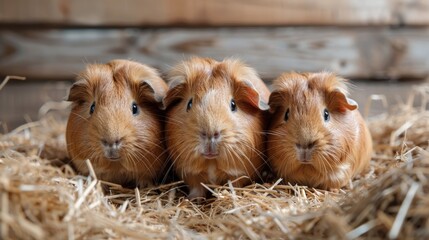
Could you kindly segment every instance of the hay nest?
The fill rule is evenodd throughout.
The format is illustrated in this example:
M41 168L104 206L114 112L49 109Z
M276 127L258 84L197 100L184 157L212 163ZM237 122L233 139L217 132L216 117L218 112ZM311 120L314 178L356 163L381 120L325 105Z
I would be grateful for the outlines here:
M429 94L429 86L418 86L407 103L395 106L393 114L384 113L368 121L374 140L374 153L370 171L364 176L353 180L348 187L335 192L324 191L303 186L283 185L280 180L270 183L256 184L242 188L233 188L230 183L223 186L206 186L215 197L200 204L187 200L184 193L186 189L182 181L145 189L125 189L114 184L104 183L91 174L87 176L79 176L67 165L55 166L56 161L67 159L64 137L66 110L50 111L39 121L26 124L5 135L0 135L0 235L2 239L63 239L100 238L104 239L133 238L143 239L176 238L247 238L251 239L278 238L284 239L319 238L351 239L362 237L374 239L397 238L429 238L429 160L428 142L429 130L429 113L425 102ZM108 184L110 188L109 194L103 194L102 184ZM421 101L417 106L414 96L419 96Z

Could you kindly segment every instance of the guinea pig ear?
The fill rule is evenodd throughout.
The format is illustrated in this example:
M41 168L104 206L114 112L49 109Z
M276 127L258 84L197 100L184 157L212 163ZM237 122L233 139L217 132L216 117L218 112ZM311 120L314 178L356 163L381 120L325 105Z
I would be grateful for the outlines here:
M284 96L286 93L282 91L279 91L275 90L270 94L269 101L268 106L269 104L269 111L270 113L274 113L278 107L284 105L286 101Z
M178 100L181 99L181 95L183 94L183 88L184 90L185 83L184 79L183 79L180 78L172 80L169 84L169 88L165 96L162 101L162 109L164 110L166 109L172 104Z
M68 94L67 101L78 102L79 102L83 101L88 94L87 90L88 90L87 82L83 79L76 81L71 87Z
M243 81L242 80L241 85L237 91L238 97L237 95L238 100L243 100L251 105L264 111L269 109L268 103L265 102L261 97L259 93L251 82L247 81Z
M342 113L346 112L348 110L352 111L358 109L358 105L357 102L352 99L348 98L344 93L338 90L333 90L329 95L328 107L329 107L334 110L338 111Z
M144 79L140 82L139 87L139 98L143 99L147 99L149 100L157 103L159 108L162 108L162 101L167 91L167 86L165 82L160 78L158 77L153 77L155 78L150 78Z

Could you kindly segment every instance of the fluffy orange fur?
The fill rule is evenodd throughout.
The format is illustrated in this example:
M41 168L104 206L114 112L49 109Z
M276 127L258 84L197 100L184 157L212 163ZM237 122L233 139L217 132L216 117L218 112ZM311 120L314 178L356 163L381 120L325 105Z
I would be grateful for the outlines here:
M345 186L352 178L366 169L371 158L372 150L372 140L368 129L357 108L356 103L347 98L347 86L346 81L330 73L288 73L282 75L273 82L273 92L270 97L269 103L272 116L268 134L267 152L269 160L277 175L286 181L326 189L335 189ZM308 162L300 160L298 148L306 144L311 147ZM324 114L325 108L329 114L329 120L325 121Z
M165 107L167 108L166 135L167 148L173 161L173 166L177 173L189 185L190 191L189 198L201 197L205 196L205 191L201 183L224 184L228 180L233 180L241 176L249 177L237 182L237 186L247 184L252 179L256 179L263 164L264 138L263 132L264 122L262 109L267 109L267 102L269 95L269 90L258 76L255 71L236 60L225 60L221 62L205 58L193 58L176 66L170 73L170 88L164 100ZM201 136L201 132L211 134L215 132L220 132L220 139L216 146L220 154L214 159L207 159L201 153L204 144ZM231 111L231 103L233 99L238 107L236 111ZM192 107L188 109L188 104L192 98Z
M140 186L151 185L156 177L159 176L166 159L164 154L162 117L160 108L162 104L162 100L167 90L167 85L159 76L156 70L147 66L135 62L124 60L115 60L105 64L96 64L88 65L84 72L80 74L77 81L71 88L68 100L73 102L72 109L68 121L66 132L67 148L73 163L77 170L83 174L88 174L88 169L85 163L86 158L90 160L99 179L120 184L130 184ZM113 160L105 157L102 139L119 139L122 143L118 154L121 158ZM138 107L138 114L133 115L132 108L134 102ZM94 112L90 115L90 107L94 103Z

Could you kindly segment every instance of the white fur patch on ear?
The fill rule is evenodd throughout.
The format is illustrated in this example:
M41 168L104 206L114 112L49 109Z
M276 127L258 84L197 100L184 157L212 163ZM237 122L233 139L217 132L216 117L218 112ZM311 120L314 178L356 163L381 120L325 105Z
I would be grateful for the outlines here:
M348 104L353 106L357 106L356 107L357 110L358 108L359 107L357 102L354 100L350 98L346 98Z
M264 102L260 101L259 104L259 108L264 111L269 110L270 109L269 105Z
M253 86L252 82L248 81L243 81L243 83L247 86L252 87L250 88L255 89L254 84Z
M163 99L166 94L166 90L165 83L161 82L163 80L159 79L145 79L141 82L144 83L145 83L152 89L154 100L159 103L162 102Z
M184 76L176 76L171 78L168 85L169 89L171 89L177 86L186 82Z
M247 81L246 80L242 82L247 86L251 88L257 93L258 93L259 100L258 101L258 105L259 109L264 111L270 109L269 104L264 101L263 101L261 97L261 93L257 91L257 90L253 84L251 83L253 82Z

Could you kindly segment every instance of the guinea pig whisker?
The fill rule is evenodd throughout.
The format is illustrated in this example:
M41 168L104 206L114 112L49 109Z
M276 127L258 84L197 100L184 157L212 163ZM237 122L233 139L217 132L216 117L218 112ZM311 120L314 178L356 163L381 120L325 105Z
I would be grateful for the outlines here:
M243 158L239 158L242 162L244 157L244 160L248 161L248 162L255 172L257 176L261 179L262 179L258 170L254 165L250 159L242 150L242 148L237 148L238 151ZM244 162L243 161L243 166L244 166L246 170L246 174L249 176L251 176L251 175L248 170L245 166Z
M159 118L160 120L161 121L165 121L161 119L165 117L164 116L163 114L153 114L153 116L155 116Z
M172 160L170 166L166 169L166 170L164 175L161 181L161 183L165 183L167 181L168 177L168 176L170 172L173 168L173 164L174 160L173 162ZM167 167L166 164L169 162L171 161L168 161L166 161L166 163L163 167L163 169ZM173 159L169 159L171 160Z
M150 175L150 176L154 176L154 174L152 170L152 166L151 166L147 163L149 162L147 158L143 154L139 153L138 154L134 153L131 153L131 158L127 158L128 162L131 162L132 166L133 164L134 169L139 169L137 161L137 159L139 159L143 158L143 161L140 160L138 161L139 163L144 165L144 166L148 171ZM136 171L131 171L134 172Z
M227 150L225 151L228 157L228 159L233 159L235 158L233 154L231 152L230 147L226 147L225 149ZM232 161L227 161L227 167L228 169L232 168L230 166L231 163L232 165ZM236 165L234 161L234 167L235 169L236 167L235 164Z
M269 164L268 163L266 159L266 155L258 149L255 147L251 145L249 145L250 150L257 154L263 161L265 164Z
M269 148L274 150L278 149L278 151L274 151L277 153L275 155L271 155L270 158L273 158L280 159L282 164L282 168L286 169L288 168L287 166L292 164L296 162L297 161L296 159L295 152L290 151L286 151L286 149L280 145L275 147Z
M246 172L247 175L249 175L249 173L247 169L245 164L241 158L241 156L235 151L239 149L239 147L235 148L237 149L233 149L229 147L227 148L228 150L232 155L233 157L231 158L235 160L231 162L234 162L235 167L237 167L236 165L237 161L241 164Z
M176 163L184 153L185 151L186 153L187 149L186 147L182 147L182 143L181 145L179 141L179 144L172 144L169 149L166 149L166 152L169 152L169 158L171 161L170 167L168 169L166 174L173 168ZM163 181L166 180L167 175L165 175ZM181 151L177 150L175 149L181 149ZM168 160L167 162L169 162Z
M292 143L296 141L293 140L284 138L282 139L268 140L267 143L280 143L275 145L282 145L284 148L284 144L294 144Z
M186 153L184 159L186 159L186 161L192 161L188 159L190 159L191 152L190 150L186 151L188 149L183 149L185 150L181 153L180 154L179 156L183 154L185 152L187 152L187 155ZM187 171L186 173L185 168L180 169L182 170L182 175L185 176L187 175ZM190 166L193 164L187 164L186 165Z
M341 160L337 158L336 154L332 153L328 153L329 160L333 162L339 163L339 160Z
M334 146L333 146L331 147L330 147L328 151L325 152L325 153L327 156L328 157L333 161L337 163L339 163L342 155L345 154L345 151L342 151ZM338 154L339 151L342 154Z
M88 122L88 119L83 116L82 115L75 112L71 112L70 114L72 114L78 117L87 122ZM79 132L81 131L76 131Z
M273 146L272 146L266 149L269 150L280 150L282 153L285 149L285 146L283 145L279 145L281 144ZM275 141L278 142L283 143L283 141Z
M165 148L163 147L165 146L162 146L156 142L151 139L150 137L141 135L136 136L141 139L141 142L146 143L145 145L155 146L161 149ZM141 149L144 150L145 150L149 153L151 153L151 152L145 149ZM136 147L138 147L138 145L136 144L133 145ZM152 156L155 157L155 155Z
M166 117L166 122L171 122L171 123L179 125L179 124L182 125L185 123L181 120L180 120L173 118Z
M267 134L275 135L280 136L282 136L286 134L286 131L282 129L276 129L278 130L273 130L267 131Z
M263 165L268 166L269 169L272 169L270 164L268 162L267 156L262 152L255 147L253 146L249 146L251 151L258 155L262 160L264 164L259 167L263 168ZM259 173L259 170L262 170L260 169L256 171ZM262 178L261 179L262 181Z
M188 158L190 154L191 151L188 151L191 149L188 149L187 145L181 144L170 145L170 152L171 156L174 156L172 164L173 165L178 161L180 160L182 155L184 155L185 152L188 152L185 156L184 160L185 159L189 161ZM172 149L181 149L180 151L178 150L171 150ZM184 145L184 147L181 146Z
M330 159L328 159L328 156L322 155L320 157L322 161L321 162L321 163L324 167L324 172L333 172L334 170L332 164L330 163Z
M321 168L319 169L318 170L321 175L323 174L321 173L325 173L327 172L327 168L325 164L326 160L322 157L320 157L317 162L317 168Z
M145 147L142 145L140 145L140 146L136 144L132 147L139 149L138 150L140 150L145 153L144 155L141 153L138 154L143 156L141 157L143 157L148 161L145 154L147 154L152 157L156 159L156 158L160 157L154 154L154 153L150 151ZM160 148L162 147L155 144L152 144L159 147ZM137 151L139 152L141 151Z
M160 153L158 158L159 158L164 155L167 154L168 154L168 149L164 148L163 147L164 150ZM168 164L168 161L164 161L162 164L163 168L164 167Z
M286 135L284 132L279 132L269 131L265 133L268 135L283 137Z
M153 162L152 162L148 159L146 154L142 153L143 152L147 153L155 159L156 159L160 156L157 156L153 153L148 150L148 149L140 147L139 149L142 151L138 151L135 153L135 157L133 160L137 163L141 162L147 167L151 170L154 164Z
M80 159L81 156L83 156L87 155L87 152L86 151L82 151L78 153L75 157L75 159ZM83 159L81 160L85 160L87 159Z
M139 169L137 164L136 163L134 158L129 159L127 158L128 161L132 163L133 167L133 169ZM137 172L135 171L128 171L133 175L132 178L134 179L138 179L136 178L137 176ZM152 170L151 172L150 168L146 168L148 169L150 174L152 175Z
M166 165L167 163L168 162L164 161L161 160L163 160L165 155L165 150L162 152L153 160L152 165L159 162L159 161L162 161L161 164L161 168L163 169Z
M174 146L174 148L179 146L182 145L184 146L191 145L191 141L189 141L189 136L174 136L176 137L171 136L170 139L171 141L170 145L170 149L173 146ZM177 144L173 145L173 144L173 142L178 142ZM186 144L183 142L186 141ZM172 141L173 139L174 141Z

